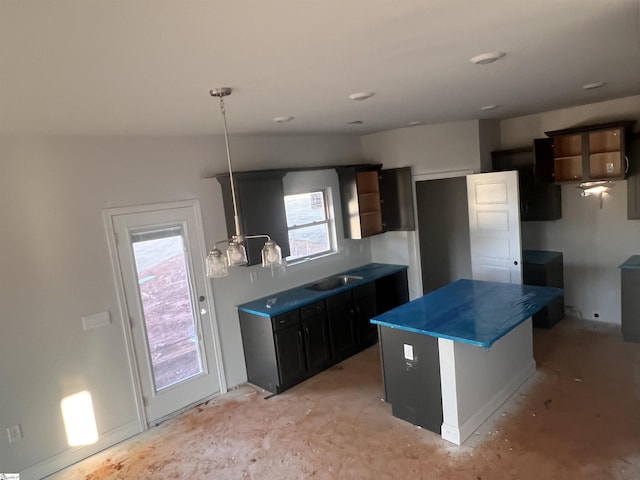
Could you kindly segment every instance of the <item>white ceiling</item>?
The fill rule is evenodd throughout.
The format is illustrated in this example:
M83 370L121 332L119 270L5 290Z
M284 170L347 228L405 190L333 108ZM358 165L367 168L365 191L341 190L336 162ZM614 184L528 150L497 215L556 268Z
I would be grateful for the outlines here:
M0 134L149 134L172 135L221 133L217 101L209 96L210 87L231 86L235 93L226 100L231 133L305 133L328 132L367 133L406 126L410 122L434 123L480 118L504 118L640 93L640 0L94 0L0 0ZM503 59L491 65L473 65L469 60L473 55L496 50L507 52ZM364 102L348 100L349 93L374 90L376 96ZM601 81L607 84L598 90L584 91L581 85ZM272 117L294 115L294 122L275 124ZM482 112L481 105L501 104L498 110ZM365 125L347 126L353 120L363 120Z

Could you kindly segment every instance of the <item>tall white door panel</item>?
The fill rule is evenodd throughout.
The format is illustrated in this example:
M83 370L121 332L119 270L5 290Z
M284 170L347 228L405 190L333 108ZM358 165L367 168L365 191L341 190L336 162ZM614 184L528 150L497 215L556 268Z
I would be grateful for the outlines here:
M472 275L474 279L508 283L522 283L521 262L521 248L518 176L517 171L476 174L467 176L467 186L469 213L469 227Z
M135 211L110 212L109 218L115 241L121 288L124 293L134 353L133 363L137 366L137 378L143 399L145 416L148 424L154 423L190 405L221 391L225 387L220 377L219 350L212 310L212 304L204 268L204 250L198 204L181 206L169 205L164 208L153 206Z

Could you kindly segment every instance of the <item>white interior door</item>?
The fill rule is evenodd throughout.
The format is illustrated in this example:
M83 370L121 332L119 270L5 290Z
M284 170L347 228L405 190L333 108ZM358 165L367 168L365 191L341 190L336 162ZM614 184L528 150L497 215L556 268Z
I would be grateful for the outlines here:
M467 185L469 216L469 228L472 275L473 279L509 283L522 283L521 262L521 248L518 176L517 171L508 171L467 175Z
M223 386L220 380L217 333L212 316L212 304L206 282L200 218L196 203L189 205L130 212L111 212L110 218L115 240L119 271L126 303L134 354L147 424L153 423L222 390Z

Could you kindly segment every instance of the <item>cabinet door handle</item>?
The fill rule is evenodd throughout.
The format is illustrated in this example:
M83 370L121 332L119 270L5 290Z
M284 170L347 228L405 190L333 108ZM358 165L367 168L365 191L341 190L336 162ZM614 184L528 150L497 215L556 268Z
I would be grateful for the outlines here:
M307 336L308 337L310 336L310 332L308 327L304 327L306 328L304 329Z
M625 157L626 166L625 169L625 173L626 175L629 171L629 159L626 155Z
M302 334L299 330L297 333L297 341L299 346L302 347Z

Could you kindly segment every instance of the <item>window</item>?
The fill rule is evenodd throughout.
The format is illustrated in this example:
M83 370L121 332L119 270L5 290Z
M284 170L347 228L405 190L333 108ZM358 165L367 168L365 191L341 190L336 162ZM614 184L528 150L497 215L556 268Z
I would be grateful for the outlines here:
M332 251L331 232L331 222L328 215L325 191L313 191L313 192L284 196L290 249L291 253L287 260L293 260L321 255Z

